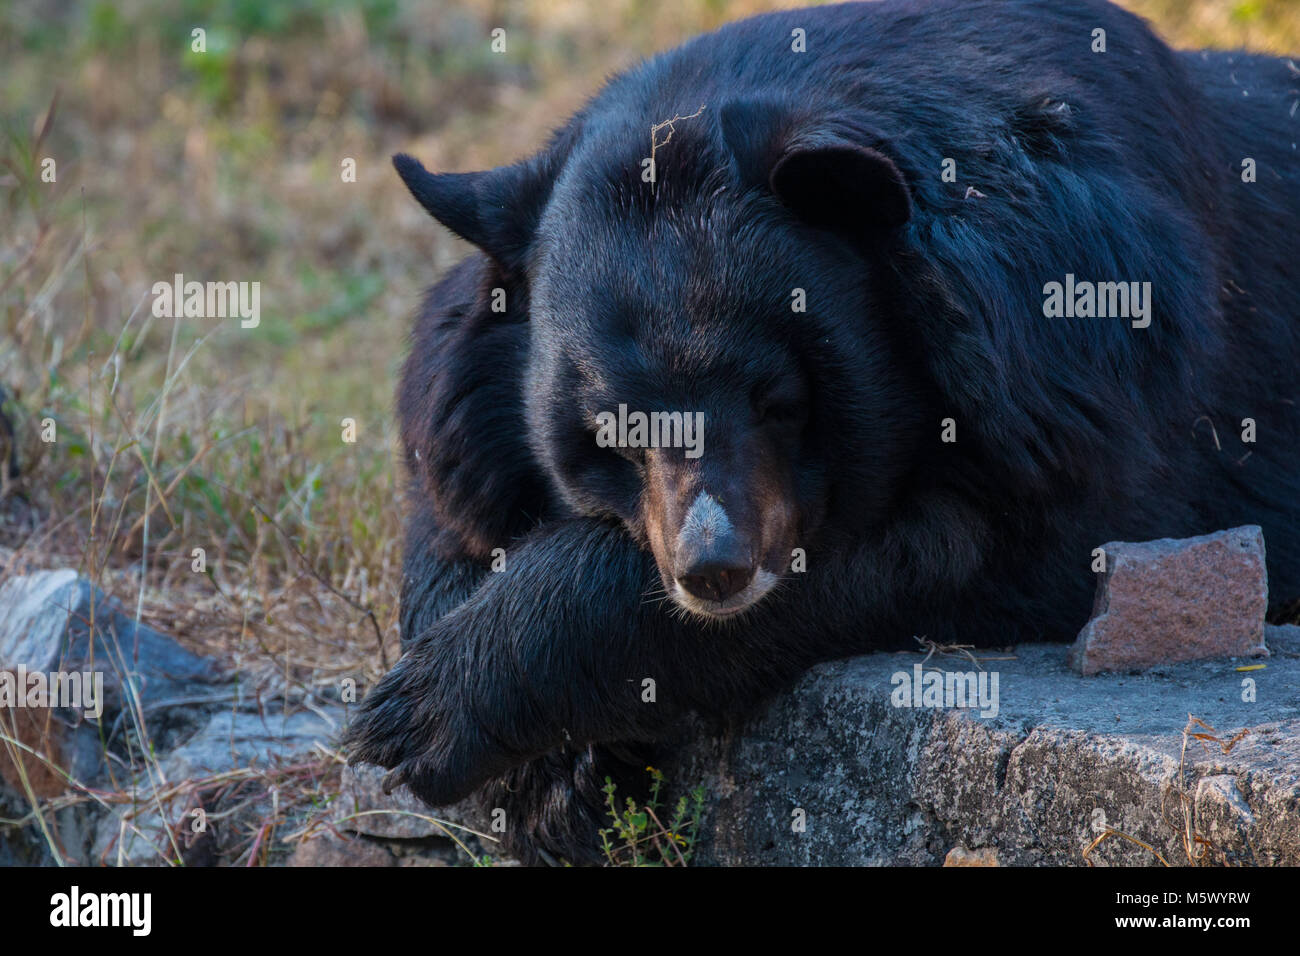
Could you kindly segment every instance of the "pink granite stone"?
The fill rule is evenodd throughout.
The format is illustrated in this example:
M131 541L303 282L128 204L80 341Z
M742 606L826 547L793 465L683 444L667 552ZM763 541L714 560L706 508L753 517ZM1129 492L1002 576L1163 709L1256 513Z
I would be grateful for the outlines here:
M1105 671L1129 671L1193 659L1268 655L1264 640L1264 620L1267 603L1267 582L1263 536L1259 526L1244 526L1200 537L1135 543L1113 542L1104 545L1107 571L1100 576L1092 617L1079 635L1071 651L1070 665L1085 676Z

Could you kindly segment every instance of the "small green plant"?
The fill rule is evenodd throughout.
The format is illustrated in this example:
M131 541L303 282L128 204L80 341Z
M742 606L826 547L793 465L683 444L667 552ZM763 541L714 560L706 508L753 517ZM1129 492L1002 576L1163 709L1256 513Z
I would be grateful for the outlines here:
M604 852L610 866L685 866L689 864L695 849L705 796L703 784L678 799L666 824L661 818L663 773L655 768L646 767L651 779L649 792L644 806L640 806L630 797L625 798L623 810L619 810L614 782L607 776L604 788L608 815L614 826L599 831Z

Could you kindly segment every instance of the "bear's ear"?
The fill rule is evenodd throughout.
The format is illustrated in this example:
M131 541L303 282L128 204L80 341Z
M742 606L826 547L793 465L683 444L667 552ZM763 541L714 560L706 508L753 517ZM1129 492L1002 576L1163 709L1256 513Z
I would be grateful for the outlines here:
M393 156L394 166L414 198L436 219L459 236L477 246L494 259L508 274L522 269L542 211L549 197L554 180L554 170L546 154L515 164L481 172L432 174L417 159L405 154Z
M801 117L794 109L763 101L740 101L725 104L719 113L723 137L733 155L742 179L749 185L766 187L791 211L814 226L859 234L872 228L894 229L909 220L912 209L911 192L897 164L878 148L881 138L842 120Z

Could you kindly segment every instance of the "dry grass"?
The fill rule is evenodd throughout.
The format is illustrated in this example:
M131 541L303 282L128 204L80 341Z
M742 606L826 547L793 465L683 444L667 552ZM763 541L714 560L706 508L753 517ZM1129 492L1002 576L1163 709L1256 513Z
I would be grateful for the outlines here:
M1212 743L1217 745L1221 753L1226 755L1251 732L1245 728L1230 737L1222 737L1213 727L1189 713L1187 724L1183 730L1178 771L1173 781L1167 785L1162 796L1161 817L1166 826L1178 836L1186 863L1191 866L1228 865L1228 853L1198 831L1193 781L1189 781L1186 760L1188 742L1195 740L1204 750ZM1089 867L1094 866L1090 855L1105 841L1116 838L1135 844L1150 853L1166 868L1171 865L1162 854L1151 845L1127 833L1107 826L1083 851L1082 858ZM1176 805L1175 815L1171 817L1169 813L1171 799Z

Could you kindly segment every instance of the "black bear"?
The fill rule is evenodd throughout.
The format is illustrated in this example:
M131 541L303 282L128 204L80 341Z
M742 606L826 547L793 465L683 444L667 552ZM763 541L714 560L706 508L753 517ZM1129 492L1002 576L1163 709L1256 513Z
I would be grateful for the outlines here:
M1300 596L1300 167L1297 77L1284 59L1169 50L1140 19L1099 0L889 0L760 15L700 37L614 78L531 159L487 172L433 175L406 155L394 161L411 193L436 219L481 249L430 291L419 317L397 395L412 508L403 570L403 657L366 699L349 735L354 759L380 764L433 805L476 792L508 812L507 846L525 858L593 859L604 775L643 769L642 747L674 737L689 714L716 721L740 714L819 660L930 639L987 645L1073 638L1090 613L1092 549L1107 540L1195 535L1250 522L1264 526L1273 597Z

